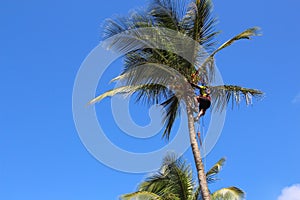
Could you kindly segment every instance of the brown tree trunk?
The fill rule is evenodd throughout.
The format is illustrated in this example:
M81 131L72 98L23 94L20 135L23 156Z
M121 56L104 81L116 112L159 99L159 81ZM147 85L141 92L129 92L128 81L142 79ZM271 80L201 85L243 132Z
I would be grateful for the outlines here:
M203 200L210 200L211 198L210 193L208 189L207 181L205 172L204 167L201 156L200 151L197 140L196 135L194 124L194 120L193 113L191 107L187 105L188 124L189 130L190 141L194 158L195 163L197 171L198 179L200 187L201 193Z

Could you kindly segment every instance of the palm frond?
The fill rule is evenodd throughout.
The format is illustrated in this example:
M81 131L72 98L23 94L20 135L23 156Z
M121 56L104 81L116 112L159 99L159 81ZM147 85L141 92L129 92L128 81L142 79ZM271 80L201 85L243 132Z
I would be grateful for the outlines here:
M220 172L222 168L225 163L226 159L225 158L221 158L211 169L210 168L206 174L207 180L210 183L215 181L216 180L215 175L219 173Z
M229 187L227 188L223 188L214 192L212 195L212 200L240 200L244 199L245 195L245 193L240 189L236 187Z
M145 87L136 92L136 98L135 102L150 106L158 104L170 96L170 92L169 89L162 85L158 84L146 84Z
M113 35L106 40L105 41L102 45L103 47L125 55L129 52L136 50L140 51L142 49L151 49L157 53L157 55L161 53L155 49L157 43L159 43L162 38L163 37L154 38L159 35L160 30L155 28L128 28L127 30L121 31L117 34ZM160 57L164 58L162 55Z
M225 85L221 86L214 86L210 87L211 91L211 95L213 104L213 108L217 110L223 110L227 106L231 99L232 105L233 108L235 104L238 105L241 101L243 98L245 101L246 105L248 105L252 104L252 98L261 99L263 96L263 92L259 90L255 89L244 88L239 86L229 85Z
M116 17L113 19L108 19L105 21L103 38L107 40L102 45L106 48L120 53L125 55L125 59L128 54L128 52L135 51L143 52L145 50L150 50L152 54L154 52L159 55L160 55L161 59L164 59L159 50L155 49L160 44L167 45L165 40L166 38L166 34L162 29L157 27L152 19L151 14L144 11L137 11L132 13L129 17Z
M102 100L107 97L111 97L116 95L119 94L124 95L124 97L128 97L134 94L137 94L137 101L140 100L141 96L145 96L149 102L144 102L150 104L151 106L154 102L158 102L160 99L165 97L167 92L165 87L155 84L140 84L142 85L138 85L130 86L131 85L126 86L122 86L108 91L100 95L88 102L88 105L94 104Z
M170 66L178 71L184 75L186 75L185 70L185 68L189 66L187 60L177 55L182 55L189 58L191 55L191 48L193 41L186 36L182 35L178 35L178 32L169 29L163 28L151 27L153 28L147 28L131 29L116 35L106 40L102 45L102 46L106 48L117 52L125 55L124 58L125 64L124 68L124 72L129 69L147 63L155 63ZM177 39L180 37L182 39Z
M110 90L102 94L88 102L89 105L96 103L107 97L111 97L118 94L123 94L129 96L131 95L138 90L145 87L145 85L140 85L136 86L124 86Z
M151 192L145 191L140 191L132 193L129 194L125 194L120 197L121 200L136 200L134 199L139 200L163 200L163 198L156 194Z
M250 28L235 36L221 45L220 47L213 52L211 56L213 56L218 52L223 49L233 44L235 41L243 39L251 39L252 36L257 36L261 35L259 33L260 28L258 27L252 27L254 28Z
M153 0L150 4L150 14L153 18L155 25L174 30L178 31L179 27L178 25L179 25L184 8L182 1L183 0Z
M250 28L237 35L224 43L218 48L210 54L198 69L197 72L198 76L201 77L204 75L204 78L207 79L205 83L209 83L209 81L213 81L214 73L214 58L215 54L216 54L223 49L233 44L235 41L243 39L251 39L252 36L257 36L261 35L259 33L260 28L258 27L252 27L254 28ZM204 69L209 69L210 73L201 73L201 71L206 70Z
M199 1L193 2L189 5L189 7L186 14L183 19L183 26L186 31L186 34L193 38L195 40L208 51L212 49L212 48L215 44L214 38L219 33L214 30L215 25L217 21L216 18L212 17L212 2L209 0L203 0Z
M152 84L158 84L162 85L167 86L174 84L174 80L176 77L176 81L180 81L179 83L177 82L177 84L188 84L186 80L184 80L184 77L179 74L179 72L169 67L162 64L152 63L144 63L146 64L136 66L129 69L125 72L119 76L113 79L112 81L119 81L123 83L125 84L123 85L131 85Z
M167 66L175 70L182 75L189 79L194 69L194 65L191 66L191 63L187 60L192 60L193 54L192 47L194 47L194 41L187 37L183 35L176 32L165 29L161 29L152 35L153 39L149 42L149 37L144 40L148 43L151 43L147 48L145 45L145 48L136 50L126 54L124 58L124 69L123 73L136 67L150 63L154 63ZM130 42L131 47L134 44ZM149 32L153 32L153 30L149 30ZM153 46L150 48L150 45ZM148 30L145 31L148 32Z

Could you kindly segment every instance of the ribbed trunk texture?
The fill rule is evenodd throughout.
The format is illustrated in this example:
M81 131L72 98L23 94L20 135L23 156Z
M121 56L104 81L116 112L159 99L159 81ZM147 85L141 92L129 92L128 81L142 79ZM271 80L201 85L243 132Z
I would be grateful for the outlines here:
M190 140L191 145L195 163L197 171L198 179L200 187L201 193L203 200L211 200L210 192L209 192L207 184L206 176L205 172L204 167L201 156L200 151L197 140L196 135L194 123L194 119L192 110L190 106L187 106L188 124Z

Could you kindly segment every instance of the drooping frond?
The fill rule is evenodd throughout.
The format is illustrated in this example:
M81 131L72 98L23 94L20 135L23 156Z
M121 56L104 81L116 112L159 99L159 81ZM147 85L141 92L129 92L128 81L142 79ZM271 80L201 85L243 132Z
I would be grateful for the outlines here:
M164 114L163 121L165 125L165 129L163 135L167 140L169 140L172 128L175 121L177 117L180 113L180 108L179 110L180 103L179 99L174 95L160 105L164 106L163 107L165 111Z
M244 88L239 86L229 85L225 85L221 86L214 86L210 87L211 91L211 95L213 102L213 108L217 110L223 110L227 106L231 99L232 104L232 108L235 104L238 105L241 101L242 99L244 99L247 106L248 105L252 104L252 99L253 97L259 99L263 98L263 94L264 93L259 90L255 89Z
M128 194L125 194L120 197L120 200L164 200L163 198L156 194L151 192L145 191L139 191L137 192L132 193Z
M225 163L225 158L221 158L210 170L208 170L207 174L206 172L207 182L211 183L209 182L214 182L216 180L215 175L219 173L220 172L222 168Z
M229 187L227 188L223 188L214 192L212 195L212 200L240 200L244 199L245 195L245 193L240 189L236 187Z

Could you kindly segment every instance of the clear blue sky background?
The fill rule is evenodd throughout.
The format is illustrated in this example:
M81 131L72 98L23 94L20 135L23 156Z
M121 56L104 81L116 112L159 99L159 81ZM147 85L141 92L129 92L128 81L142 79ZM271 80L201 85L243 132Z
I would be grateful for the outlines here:
M72 90L77 71L81 63L91 50L100 42L103 20L116 14L126 14L130 9L144 5L146 0L84 1L29 1L1 0L0 5L0 88L1 94L0 107L0 199L11 200L51 200L55 199L74 200L83 200L116 199L121 194L134 191L136 186L146 174L131 174L119 172L104 166L88 153L78 137L72 118ZM228 1L214 0L215 12L219 19L218 29L223 30L218 40L222 42L249 27L256 26L262 27L263 36L249 41L240 41L217 56L217 64L222 73L225 82L261 89L266 93L265 99L247 108L243 106L233 111L229 110L222 136L213 151L205 161L208 168L221 157L226 156L228 160L220 176L221 181L213 185L212 189L234 185L239 186L247 192L247 199L257 199L272 200L277 198L283 188L300 182L299 164L300 142L300 73L298 60L299 56L300 32L299 22L300 16L300 1L240 1L234 0ZM131 140L119 141L119 145L130 147L135 144ZM164 144L158 136L150 146L154 148L157 143ZM184 156L192 163L192 155L189 150ZM107 125L112 131L116 129L112 123ZM112 132L112 138L117 140L116 132Z

